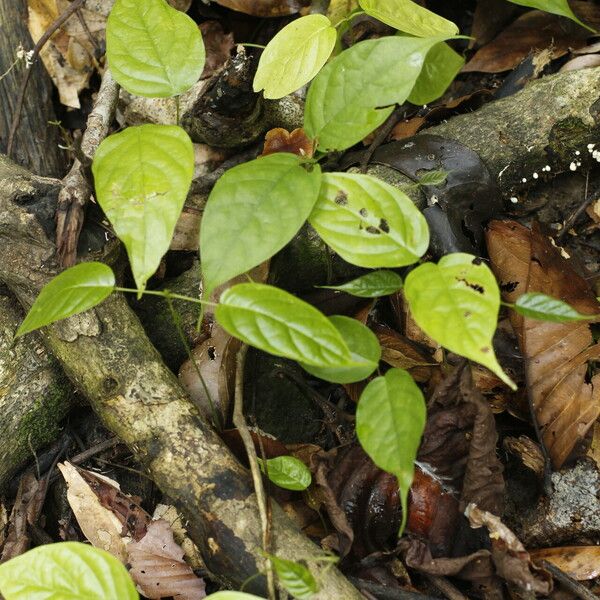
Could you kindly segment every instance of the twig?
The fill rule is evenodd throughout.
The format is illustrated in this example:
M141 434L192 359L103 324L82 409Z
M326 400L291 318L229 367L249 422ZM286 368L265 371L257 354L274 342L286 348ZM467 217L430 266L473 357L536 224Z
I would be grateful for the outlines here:
M582 600L598 600L598 596L596 595L590 590L572 578L570 576L553 564L543 559L540 564L558 581L566 588Z
M76 455L69 459L69 462L75 465L79 465L100 453L112 448L120 443L119 437L112 437L99 443Z
M591 193L587 194L583 201L569 217L565 222L563 227L556 237L556 241L560 242L565 237L567 233L575 224L580 215L597 199L600 197L600 185L595 187Z
M389 116L376 134L370 145L363 155L360 165L360 169L363 174L367 171L368 164L377 148L384 142L395 126L402 117L404 110L401 106L397 106Z
M39 56L40 52L47 42L52 36L71 16L75 12L85 3L85 0L74 0L50 26L34 46L30 67L26 69L21 85L15 110L10 127L7 145L7 157L11 157L15 137L19 124L26 91L32 70L33 64Z
M263 541L263 551L268 555L269 547L270 528L267 510L266 499L256 452L252 437L246 423L243 413L243 391L244 369L248 346L244 343L236 355L236 372L234 401L233 422L238 430L246 451L248 458L257 500L262 529ZM276 600L275 581L273 570L270 559L265 555L265 566L269 596L269 600Z
M449 581L444 577L427 574L424 574L425 578L436 588L450 600L468 600L468 597L463 594Z
M71 266L75 263L79 236L83 223L84 209L92 193L92 189L86 172L99 145L107 135L115 113L119 92L119 87L108 68L104 74L94 107L87 120L87 126L81 141L81 159L77 158L62 183L62 188L59 194L56 216L56 244L60 261L63 266Z

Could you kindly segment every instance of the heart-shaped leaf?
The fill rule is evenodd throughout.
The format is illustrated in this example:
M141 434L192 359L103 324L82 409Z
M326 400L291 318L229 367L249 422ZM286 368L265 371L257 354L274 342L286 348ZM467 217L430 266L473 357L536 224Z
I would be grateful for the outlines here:
M398 479L403 513L400 533L403 531L407 517L407 496L412 482L414 471L414 463L426 420L426 408L423 394L407 371L393 367L382 377L378 377L370 382L361 394L356 413L356 431L360 444L378 467L395 475Z
M110 295L115 286L115 278L112 270L107 265L97 262L88 262L79 264L64 271L49 282L41 291L19 328L15 336L17 337L57 321L92 308L97 305Z
M107 57L114 79L125 89L133 94L149 97L168 97L178 95L186 91L199 79L205 64L205 50L199 28L189 16L171 7L166 0L116 0L107 21L106 35Z
M308 217L318 197L321 175L318 165L313 165L310 171L301 166L301 157L286 153L276 153L242 164L227 171L218 181L211 193L202 218L200 234L200 250L205 291L205 297L217 286L267 260L293 238Z
M319 311L309 304L282 290L268 285L252 283L234 285L223 293L215 310L215 315L221 326L233 336L263 351L315 366L325 367L353 366L350 352L341 335L334 325Z
M97 200L114 228L117 235L127 249L132 271L138 288L143 289L148 279L156 271L162 257L168 249L192 179L194 167L194 154L192 142L183 129L175 126L153 125L143 125L129 128L121 132L110 136L101 143L95 155L92 167L95 183Z
M530 292L521 295L516 301L513 308L518 313L526 317L544 321L548 321L558 323L563 323L587 320L595 318L592 316L587 316L580 313L567 303L542 293L536 292Z
M259 458L259 465L262 471L268 473L268 479L278 486L285 489L295 491L300 491L304 490L310 486L312 479L311 473L307 466L300 460L292 456L280 456L264 461Z
M397 273L387 270L378 270L366 274L344 284L333 286L318 286L326 289L330 289L344 292L357 297L366 298L373 298L385 296L392 294L398 291L402 288L403 284L402 278Z
M308 568L300 563L284 559L271 555L267 555L275 570L279 581L288 592L297 600L309 600L318 590L318 586L314 577Z
M463 66L465 61L463 57L452 49L448 44L442 42L435 45L427 54L424 65L408 98L409 102L418 105L425 105L441 97L452 82Z
M337 383L351 383L363 380L370 376L377 367L381 356L381 347L375 334L358 320L344 316L333 316L328 319L337 328L351 352L351 358L357 364L353 366L330 368L325 368L312 366L301 363L304 369L311 374L326 381Z
M578 19L570 7L567 0L508 0L513 3L522 6L534 8L553 14L569 18L583 27L595 33L595 30Z
M316 75L326 62L335 46L336 38L336 31L327 17L319 14L312 14L294 20L278 32L267 45L261 56L254 80L254 91L258 92L264 89L264 97L271 99L278 99L295 91L307 83Z
M63 542L40 546L8 561L0 566L0 591L6 600L28 600L46 598L77 600L105 600L109 599L130 600L138 600L139 596L127 571L121 562L105 551L77 542Z
M309 219L311 224L326 243L348 262L362 267L397 267L413 264L426 252L429 242L429 232L425 218L408 197L401 191L377 178L368 175L339 173L325 173L323 177L319 198Z
M496 329L500 302L499 287L491 270L474 256L462 253L455 253L443 257L438 263L423 263L406 276L404 291L412 315L418 326L429 336L449 350L486 366L514 390L516 385L503 371L496 358L492 344L492 339Z
M307 96L304 129L310 137L317 140L319 148L323 150L344 150L358 142L379 125L390 115L393 108L380 108L403 102L407 99L418 77L429 49L449 36L429 38L415 38L394 36L360 42L342 53L324 67L312 83Z
M360 0L360 6L367 14L401 31L417 37L430 37L442 35L451 36L456 35L459 31L458 27L452 22L424 8L415 2L408 0Z

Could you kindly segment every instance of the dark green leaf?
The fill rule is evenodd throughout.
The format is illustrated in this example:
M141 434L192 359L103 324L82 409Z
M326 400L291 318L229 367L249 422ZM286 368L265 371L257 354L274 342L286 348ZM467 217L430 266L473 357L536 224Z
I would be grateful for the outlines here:
M356 365L344 367L316 367L300 363L307 372L321 379L336 383L351 383L363 380L370 376L377 367L381 356L381 347L377 338L371 330L356 319L343 316L333 316L328 319L337 328L351 352L351 357Z
M17 337L57 321L92 308L97 305L110 295L115 286L115 278L111 268L102 263L97 262L81 263L61 273L48 283L42 290L16 333Z
M344 284L333 286L318 286L320 287L344 292L362 298L373 298L385 296L392 294L398 291L402 288L403 284L402 278L395 272L387 270L378 270L366 274Z
M265 261L287 244L299 230L311 212L318 196L321 178L320 168L315 164L310 172L302 167L300 157L291 154L277 153L242 164L227 171L218 181L211 193L202 218L200 236L200 251L205 290L205 298L217 286Z
M278 486L285 489L295 491L300 491L304 490L310 486L312 480L311 473L307 466L300 460L292 456L281 456L264 461L259 458L259 465L262 471L267 473L269 480ZM266 467L263 463L266 462Z
M309 600L318 590L317 582L309 569L300 563L284 559L271 555L267 555L273 565L279 581L288 592L297 600Z
M406 523L407 513L407 498L414 474L414 463L426 420L426 408L423 394L407 371L393 367L382 377L377 377L368 384L361 395L356 412L356 431L360 444L378 467L393 474L398 478L403 513L401 533Z
M567 0L509 0L511 3L519 5L534 8L557 15L567 17L585 28L595 33L595 30L578 19L570 7Z
M200 77L205 63L205 52L200 30L194 21L184 13L173 8L164 0L116 0L107 21L106 40L108 62L115 80L130 93L150 97L168 97L178 95L189 89Z
M580 313L568 304L562 301L542 293L533 292L521 295L517 300L514 306L514 310L518 313L526 317L549 322L561 323L593 319L596 315L587 316Z
M40 546L6 562L0 566L0 591L6 600L38 600L45 599L68 600L138 600L139 596L127 571L121 562L107 552L82 543L72 542L63 542Z

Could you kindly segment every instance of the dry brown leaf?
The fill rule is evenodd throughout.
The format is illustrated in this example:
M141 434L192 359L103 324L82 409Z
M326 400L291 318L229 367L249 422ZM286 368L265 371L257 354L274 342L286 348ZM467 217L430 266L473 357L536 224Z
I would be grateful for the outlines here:
M562 66L559 72L573 71L588 68L592 68L600 66L600 54L584 54L574 58L570 60Z
M285 128L274 128L267 132L265 136L265 141L262 156L279 152L288 152L303 157L312 157L314 150L314 144L312 140L307 137L303 129L299 128L295 129L290 133Z
M221 24L217 21L212 20L203 22L200 26L204 43L206 54L206 62L200 79L205 79L220 71L230 57L232 49L235 45L232 33L225 34Z
M524 318L513 312L511 320L526 362L526 377L532 406L542 433L543 441L557 470L575 452L600 413L600 374L587 383L587 362L600 357L600 344L594 344L588 322L564 323L560 324ZM500 282L504 300L512 303L525 292L540 292L567 302L580 312L586 314L599 313L598 303L587 282L576 273L569 262L535 224L532 231L516 222L508 221L492 221L487 232L487 243L493 269Z
M545 560L554 565L574 579L580 581L594 579L600 577L600 547L596 546L572 546L566 547L550 548L530 551L531 558L537 562Z
M213 0L218 4L223 6L249 15L261 17L276 17L288 15L296 13L309 3L304 0Z
M204 581L195 575L191 568L183 559L184 551L175 541L169 523L162 518L150 524L146 534L140 541L129 544L128 549L131 576L145 596L153 600L173 596L175 600L200 600L206 597Z

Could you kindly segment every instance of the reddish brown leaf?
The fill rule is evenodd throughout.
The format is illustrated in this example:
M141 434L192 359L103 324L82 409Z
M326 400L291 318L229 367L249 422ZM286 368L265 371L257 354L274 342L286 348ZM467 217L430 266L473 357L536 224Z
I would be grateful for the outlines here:
M532 408L542 433L542 438L556 469L560 468L567 459L580 451L579 446L600 413L600 375L594 376L590 383L586 382L587 362L600 357L600 344L593 344L591 329L587 322L565 323L560 324L524 318L513 312L511 320L519 341L522 353L526 360L526 376ZM525 292L540 292L559 299L570 304L582 314L595 314L600 310L594 294L585 280L574 271L572 265L535 225L532 231L513 221L492 221L487 232L488 251L506 301L513 302Z
M265 136L265 141L262 156L279 152L285 152L295 154L302 157L313 157L314 145L312 140L307 137L303 129L299 128L295 129L290 133L286 129L277 127L267 132Z
M573 546L567 547L550 548L530 551L531 559L537 562L544 560L550 562L575 580L588 580L600 577L600 547L596 546Z
M145 596L153 600L172 596L176 600L200 600L206 597L204 581L195 575L192 570L183 559L184 551L174 540L172 531L167 521L160 519L149 524L146 535L138 542L128 544L129 561L131 565L130 574Z
M216 3L228 8L253 16L266 17L276 17L293 14L297 12L308 3L302 0L215 0Z

